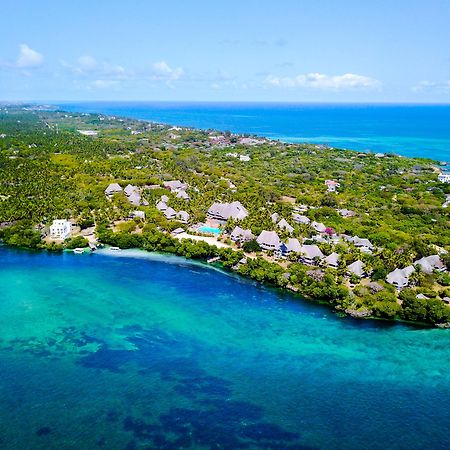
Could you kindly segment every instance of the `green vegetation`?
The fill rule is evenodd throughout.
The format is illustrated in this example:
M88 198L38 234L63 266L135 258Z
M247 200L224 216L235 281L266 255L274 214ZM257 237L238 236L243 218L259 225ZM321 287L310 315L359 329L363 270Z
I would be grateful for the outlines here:
M220 257L222 265L252 279L297 291L304 296L329 303L337 309L355 315L433 323L450 323L450 308L441 300L449 294L450 276L446 273L426 274L417 269L411 276L410 288L399 293L384 281L389 272L412 264L415 260L450 248L450 232L448 211L441 207L450 191L450 185L437 182L436 163L429 160L402 158L391 154L383 157L305 144L287 144L261 139L253 145L239 143L241 136L189 129L172 130L167 126L126 119L115 119L95 114L76 114L11 106L0 110L0 237L8 245L60 251L64 248L86 247L89 243L84 237L75 236L65 242L42 241L53 219L72 218L82 230L96 225L96 234L99 241L123 248L140 247L152 251L162 251L198 259ZM276 230L271 214L276 212L294 226L293 234L277 230L281 238L295 237L309 244L315 233L310 226L292 223L292 215L300 205L309 205L306 214L310 220L325 223L328 231L367 238L378 248L371 254L362 253L351 243L326 241L318 244L325 256L337 251L341 258L337 269L308 267L298 262L298 255L290 255L288 260L277 261L264 254L255 240L244 243L241 248L218 248L201 241L179 240L169 234L182 224L168 219L154 206L166 194L172 208L189 212L191 224L204 221L209 207L216 201L226 202L240 201L250 214L238 225L250 229L255 237L263 230ZM103 192L110 183L137 186L148 205L135 208L123 193L116 193L109 199ZM163 188L163 181L180 179L189 184L189 202ZM371 279L362 280L355 275L348 276L346 266L361 259ZM341 183L337 193L326 192L325 181L331 179ZM133 210L145 211L145 220L138 218L130 219ZM229 152L250 156L249 162L230 156ZM76 130L96 130L97 136L85 136ZM343 217L339 209L353 210L353 217ZM224 227L229 233L236 224L230 219ZM450 255L441 257L450 269ZM416 298L419 293L428 298Z

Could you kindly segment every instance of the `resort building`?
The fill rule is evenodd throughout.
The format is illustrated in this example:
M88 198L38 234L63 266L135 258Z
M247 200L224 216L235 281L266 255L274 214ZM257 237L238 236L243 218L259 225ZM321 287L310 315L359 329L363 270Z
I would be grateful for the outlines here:
M180 190L176 196L178 198L180 198L186 200L190 200L190 198L186 191L184 190Z
M443 183L450 183L450 173L440 173L438 176L438 180Z
M163 183L163 186L168 189L172 192L176 193L182 190L185 190L188 186L187 184L182 182L179 180L171 180L173 181L168 181Z
M161 200L162 201L160 201L156 204L156 208L160 211L166 211L168 207L166 203L165 202Z
M311 223L311 227L315 230L321 233L324 233L326 229L326 227L323 223L319 223L314 221L312 222Z
M338 209L336 210L342 217L346 218L353 217L356 215L356 212L351 210L345 209Z
M387 275L386 280L388 283L393 285L399 290L404 288L408 286L409 282L409 278L411 274L416 270L412 265L402 269L397 268L391 272Z
M110 197L115 194L123 191L122 187L117 183L111 183L104 191L107 196Z
M294 238L289 238L287 242L282 244L281 243L280 250L282 255L287 257L288 256L293 253L300 253L302 247L298 239Z
M188 223L190 216L186 211L180 211L176 214L176 218L181 222L184 223Z
M293 216L294 223L307 225L311 222L309 218L303 215L298 214L294 213Z
M247 229L242 229L241 227L237 226L233 229L233 230L231 234L231 239L235 242L244 242L249 241L253 239L253 236L251 230Z
M169 207L167 207L167 208L164 212L165 217L170 220L173 219L175 219L177 215L177 213L173 208Z
M145 220L145 213L144 211L140 211L136 210L131 213L131 217L134 218L138 218L144 220Z
M273 213L270 217L273 223L277 223L279 219L279 214L275 212L276 213Z
M415 261L413 265L418 265L425 274L431 274L435 270L440 272L445 271L446 267L439 256L440 255L430 255L432 256L424 257Z
M288 232L288 233L292 233L294 230L294 228L283 218L278 222L277 227Z
M260 234L257 239L257 242L262 249L268 251L278 251L280 247L280 241L279 237L275 231L269 231L263 230Z
M324 258L323 263L326 266L332 268L337 269L339 264L340 256L338 253L334 252Z
M334 180L327 180L326 179L325 184L327 187L327 191L330 192L336 192L336 189L340 187L340 183Z
M130 184L129 184L125 187L124 192L128 197L134 193L139 193L139 188Z
M300 260L303 264L310 265L315 265L319 260L323 259L324 256L322 252L318 246L314 244L310 245L302 245L300 249L300 253L301 255Z
M348 273L349 272L361 278L366 277L366 273L364 269L364 263L360 260L358 260L347 266Z
M129 196L128 194L128 199L131 204L135 206L139 206L141 203L141 196L139 192L133 191L132 192Z
M50 237L56 239L60 239L64 240L71 237L72 226L70 222L68 220L62 219L56 219L58 220L53 220L53 222L51 226L50 227Z
M226 222L230 218L237 220L243 220L248 216L248 212L245 208L239 201L236 201L231 203L214 203L208 210L207 214L210 219L214 219L222 222Z

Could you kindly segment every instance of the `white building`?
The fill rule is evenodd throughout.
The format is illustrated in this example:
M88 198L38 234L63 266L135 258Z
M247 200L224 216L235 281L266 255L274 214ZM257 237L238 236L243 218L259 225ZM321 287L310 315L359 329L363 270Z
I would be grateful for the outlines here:
M337 188L341 187L340 186L340 183L334 180L327 180L326 179L325 184L327 187L327 191L330 192L336 192Z
M59 220L54 220L51 226L50 227L50 237L57 239L61 239L64 240L70 237L71 235L71 223L68 221L64 219L57 219Z
M443 183L450 183L450 173L440 173L438 176L438 180Z

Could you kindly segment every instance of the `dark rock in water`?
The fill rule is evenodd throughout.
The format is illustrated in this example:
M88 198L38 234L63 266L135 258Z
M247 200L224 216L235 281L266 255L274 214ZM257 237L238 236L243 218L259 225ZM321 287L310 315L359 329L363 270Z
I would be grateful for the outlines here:
M125 448L125 450L135 450L137 448L137 444L135 440L128 442L128 443Z
M357 318L362 318L369 317L372 315L372 311L367 309L359 310L349 309L347 309L344 311L352 317Z
M43 427L36 430L36 435L38 436L42 436L47 435L51 433L51 428L49 427Z

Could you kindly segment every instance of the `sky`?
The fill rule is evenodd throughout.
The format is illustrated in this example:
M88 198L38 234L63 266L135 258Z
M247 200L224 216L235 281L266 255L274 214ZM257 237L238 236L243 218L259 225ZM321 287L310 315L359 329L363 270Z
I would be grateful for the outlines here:
M0 44L0 101L91 101L105 100L128 101L237 101L450 103L450 0L379 0L370 2L358 0L181 0L177 1L137 0L16 0L1 2L2 25Z

